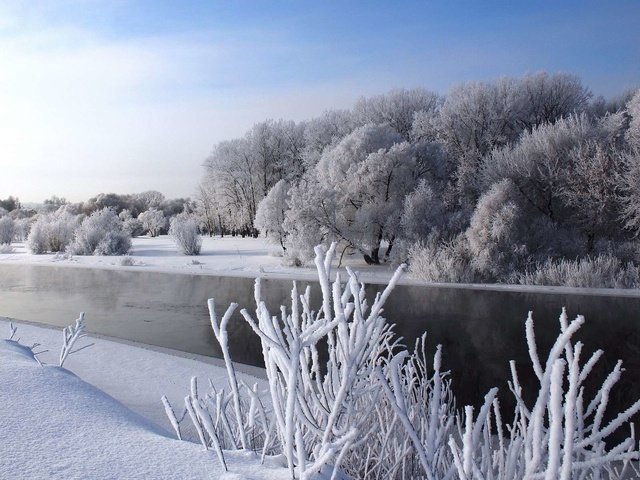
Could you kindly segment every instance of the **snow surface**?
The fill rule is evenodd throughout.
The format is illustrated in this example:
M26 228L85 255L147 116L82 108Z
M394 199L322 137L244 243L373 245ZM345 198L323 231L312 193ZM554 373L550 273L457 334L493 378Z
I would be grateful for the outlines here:
M64 254L53 254L33 255L28 252L23 242L12 243L15 252L0 255L0 268L3 263L88 268L98 268L131 271L148 271L170 273L276 279L318 280L315 266L296 267L283 265L280 247L270 244L266 238L216 237L204 237L200 256L187 256L181 255L172 239L166 235L153 238L147 237L136 237L132 239L132 249L128 260L134 262L132 266L122 265L123 256L72 256ZM439 287L522 292L596 295L640 297L640 289L575 288L570 287L496 284L468 284L430 283L414 279L407 275L397 283L409 285L426 285ZM387 284L396 269L391 265L367 265L359 253L343 258L342 267L348 266L357 271L361 280L367 283Z
M165 393L178 411L188 390L191 376L197 375L204 383L208 377L219 387L226 386L226 374L220 367L192 358L186 358L90 335L80 341L78 347L91 342L96 345L69 356L64 369L51 365L39 366L27 348L7 340L0 341L0 478L23 479L47 478L60 479L87 478L97 479L120 478L189 479L204 478L237 479L287 479L288 473L281 458L271 458L263 466L252 452L225 452L231 470L226 474L212 451L205 451L200 444L178 441L169 426L160 398ZM61 330L14 322L18 328L17 337L22 345L42 344L33 351L50 350L37 356L42 362L55 364L62 340ZM9 337L9 321L0 318L0 339ZM246 375L245 380L265 382Z
M227 276L275 278L310 280L318 279L315 266L301 267L290 267L283 265L280 247L270 244L266 238L216 237L203 237L202 253L197 256L186 256L180 254L174 242L169 236L164 235L155 238L145 237L136 237L132 239L132 249L128 257L135 263L131 266L122 265L122 256L73 256L62 254L51 254L33 255L28 252L24 242L13 242L14 252L0 255L0 265L5 262L10 263L82 267L143 271ZM366 282L386 283L392 277L393 269L387 265L370 266L365 264L361 255L352 255L344 260L342 265L349 265L361 272Z

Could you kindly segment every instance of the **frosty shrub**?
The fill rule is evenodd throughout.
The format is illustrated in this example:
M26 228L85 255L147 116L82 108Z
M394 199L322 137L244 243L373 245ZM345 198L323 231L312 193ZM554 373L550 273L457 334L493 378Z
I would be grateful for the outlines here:
M76 217L66 212L61 211L55 213L38 216L37 220L31 225L30 231L26 241L28 250L34 254L40 254L48 252L62 252L68 247L73 238L74 232L77 226Z
M32 226L26 242L28 250L33 254L41 254L45 253L49 250L48 231L46 222L43 217L40 217Z
M114 211L108 208L104 208L93 213L83 221L76 231L74 240L70 247L71 253L78 255L119 255L124 254L130 249L130 240L126 234L122 232L122 225Z
M185 255L199 255L202 243L202 239L198 231L199 221L195 216L185 213L181 213L171 218L169 232L169 234L175 242L180 252Z
M142 223L143 229L147 232L149 236L154 237L158 236L161 232L166 226L166 219L162 211L158 210L154 208L152 208L142 213L138 216L138 220Z
M74 232L77 227L76 218L72 215L66 212L55 212L49 219L47 223L47 230L49 249L52 252L63 252L71 242L73 238Z
M122 229L124 233L131 237L136 237L142 235L144 232L144 228L141 221L138 219L133 217L130 211L126 209L119 213L118 217L123 222Z
M11 244L14 238L15 232L15 223L13 219L7 215L0 217L0 245L5 244Z
M125 232L108 232L99 243L94 251L94 255L103 255L107 256L118 255L126 255L131 248L131 239Z
M120 260L120 265L123 266L134 266L137 264L136 263L135 259L130 256L125 254Z
M521 284L562 286L591 288L640 288L640 268L631 262L625 263L610 254L601 254L594 257L588 257L578 260L567 260L563 259L557 260L549 259L545 262L537 264L533 269L528 270L516 277Z
M301 294L294 281L290 308L281 307L280 315L271 315L262 296L260 279L255 284L256 314L240 311L262 343L270 402L264 402L258 387L238 380L229 353L227 326L238 304L231 304L219 321L212 298L208 303L212 328L223 353L230 389L203 391L194 376L182 413L178 415L166 397L162 398L165 410L180 440L185 419L190 420L204 448L213 448L225 469L224 449L252 449L266 455L284 455L292 479L312 479L319 471L332 472L335 479L345 474L354 479L386 479L469 480L558 479L619 480L638 477L638 448L632 428L629 437L616 445L606 442L613 432L630 425L629 421L640 409L640 399L622 412L606 412L611 394L623 371L621 360L596 389L583 387L603 353L599 350L583 359L583 344L572 339L585 321L580 315L570 323L564 310L560 318L560 331L545 361L538 357L534 324L531 313L524 326L532 369L539 382L538 392L523 392L515 362L511 362L510 390L516 403L513 415L505 416L497 397L497 387L490 390L477 410L468 405L458 412L446 373L442 372L442 347L437 346L432 363L427 361L423 336L411 352L398 343L387 321L381 316L383 305L401 274L400 268L385 289L369 304L355 274L348 269L348 279L342 283L339 273L331 285L329 278L335 243L327 253L318 246L315 259L323 301L317 310L311 310L310 286ZM319 355L319 345L326 345L326 355Z
M14 248L13 245L9 244L0 244L0 254L7 254L12 253L14 252Z
M465 238L461 236L450 242L430 243L417 242L411 245L408 252L409 262L409 271L415 278L429 282L456 283L469 283L475 281L475 276L470 264L469 255L465 247Z

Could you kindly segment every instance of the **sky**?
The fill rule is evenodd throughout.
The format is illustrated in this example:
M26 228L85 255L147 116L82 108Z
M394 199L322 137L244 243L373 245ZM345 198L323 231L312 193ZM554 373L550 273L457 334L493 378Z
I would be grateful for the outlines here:
M598 95L613 96L640 84L640 4L637 0L496 2L491 0L423 1L194 1L0 0L0 197L17 196L24 202L41 202L55 194L79 202L102 192L129 193L158 189L168 197L192 196L203 172L202 164L217 142L243 135L254 123L271 118L305 120L333 108L348 108L360 97L399 88L423 87L444 94L454 85L471 80L485 80L540 71L575 73Z

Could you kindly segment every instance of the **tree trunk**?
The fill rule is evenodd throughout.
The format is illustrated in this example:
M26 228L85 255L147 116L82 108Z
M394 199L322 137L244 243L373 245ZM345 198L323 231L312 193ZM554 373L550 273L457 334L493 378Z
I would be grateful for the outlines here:
M380 264L379 255L380 246L382 241L382 234L383 230L381 226L377 237L375 246L371 250L370 255L365 254L364 257L365 262L370 265L374 264L379 265Z
M380 264L379 257L379 247L380 246L372 248L370 255L364 254L364 258L365 262L369 265L378 265Z
M392 249L393 245L393 241L389 241L388 247L387 248L385 252L384 259L385 263L389 259Z

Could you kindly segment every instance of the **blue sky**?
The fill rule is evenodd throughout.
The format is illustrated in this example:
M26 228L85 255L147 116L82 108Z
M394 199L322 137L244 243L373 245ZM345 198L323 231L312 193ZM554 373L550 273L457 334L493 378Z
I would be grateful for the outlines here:
M497 2L491 1L353 2L321 1L312 2L264 1L191 2L66 0L59 2L0 2L0 152L0 198L12 194L26 201L40 201L55 193L77 201L102 192L131 192L157 188L169 196L191 196L200 176L202 163L215 142L240 135L256 122L268 118L306 119L330 108L348 108L359 96L383 92L392 88L421 86L443 93L457 83L545 70L576 73L597 94L609 96L640 84L640 1L562 1Z

